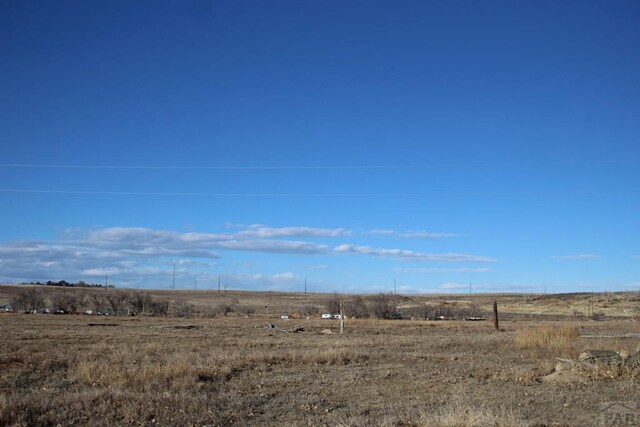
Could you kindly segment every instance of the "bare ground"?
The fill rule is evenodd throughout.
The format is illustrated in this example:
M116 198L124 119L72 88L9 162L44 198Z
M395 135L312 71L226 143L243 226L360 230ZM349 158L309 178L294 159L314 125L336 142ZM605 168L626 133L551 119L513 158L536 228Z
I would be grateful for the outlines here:
M337 321L266 319L260 316L187 319L138 317L122 318L89 316L2 314L0 318L0 425L392 425L458 426L477 425L559 425L580 426L601 425L601 404L614 401L639 403L640 386L633 376L602 377L570 376L557 381L542 381L553 372L556 357L576 357L584 348L616 348L634 352L639 343L640 323L629 320L543 322L527 320L501 322L502 332L495 332L490 322L452 322L348 320L345 336L320 333L327 328L337 330ZM592 337L574 339L551 348L517 345L516 334L542 326L575 327L580 334ZM265 328L267 320L284 328L301 323L306 331L291 333Z

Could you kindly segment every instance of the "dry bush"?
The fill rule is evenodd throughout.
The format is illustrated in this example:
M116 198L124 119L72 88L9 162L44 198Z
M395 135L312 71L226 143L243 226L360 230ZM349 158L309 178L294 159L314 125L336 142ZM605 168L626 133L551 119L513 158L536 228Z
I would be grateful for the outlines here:
M515 343L518 347L536 350L540 352L569 355L575 352L575 346L580 336L576 327L572 326L542 326L534 328L516 331L515 339Z
M211 366L195 366L187 360L177 362L152 364L144 366L134 366L130 367L116 364L106 364L94 361L80 361L71 374L72 378L84 384L92 386L109 387L131 391L148 392L160 389L185 390L191 390L200 382L222 381L230 375L231 369L227 367Z
M418 425L433 427L483 427L487 426L500 427L512 427L529 425L523 421L518 419L512 411L501 409L497 411L487 407L470 405L458 401L437 410L432 414L423 414L418 421Z

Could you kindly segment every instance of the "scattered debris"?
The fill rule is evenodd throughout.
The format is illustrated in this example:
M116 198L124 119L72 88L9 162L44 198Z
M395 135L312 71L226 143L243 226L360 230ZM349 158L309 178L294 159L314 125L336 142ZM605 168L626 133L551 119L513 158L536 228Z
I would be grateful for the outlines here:
M561 383L572 382L579 382L587 378L595 377L600 378L614 378L624 376L635 376L640 374L640 352L630 357L627 351L623 350L597 350L587 350L581 353L577 360L561 358L556 358L557 362L553 373L542 378L543 382Z
M625 350L620 351L610 350L587 350L579 355L578 361L594 364L598 363L608 365L621 365L624 360L628 358L628 354Z
M182 325L178 324L179 325L165 325L157 326L157 328L166 329L189 330L194 329L200 329L202 326L190 324L186 324Z
M282 328L274 324L270 323L268 323L266 327L266 329L273 330L278 330L284 332L296 333L305 331L304 326L298 324L288 328Z
M619 335L582 335L579 337L584 338L590 338L601 339L605 338L612 339L633 338L635 338L640 337L640 333L625 333L627 334Z

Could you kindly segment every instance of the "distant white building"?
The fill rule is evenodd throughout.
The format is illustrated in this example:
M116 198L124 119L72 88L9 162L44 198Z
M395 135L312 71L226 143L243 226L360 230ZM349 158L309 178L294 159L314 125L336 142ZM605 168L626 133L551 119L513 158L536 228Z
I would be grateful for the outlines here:
M340 314L336 314L324 313L326 314L322 314L321 317L323 319L340 319L341 317L341 315Z

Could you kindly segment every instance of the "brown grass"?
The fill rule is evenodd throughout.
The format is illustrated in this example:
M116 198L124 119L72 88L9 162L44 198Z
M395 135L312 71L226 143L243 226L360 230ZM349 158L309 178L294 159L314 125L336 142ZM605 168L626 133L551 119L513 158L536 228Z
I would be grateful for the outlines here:
M556 354L530 351L538 346L572 351L580 345L574 325L554 324L553 330L575 329L552 338L535 340L531 337L550 336L538 323L502 321L505 332L495 332L489 322L347 321L346 335L324 335L319 332L334 323L316 319L294 321L303 325L306 331L294 334L265 328L265 319L240 317L208 319L108 318L115 327L89 327L96 317L0 314L0 425L269 425L432 426L505 425L538 424L590 425L599 402L619 400L621 393L629 396L640 395L640 384L619 378L596 378L587 386L554 388L538 380L552 368ZM611 335L637 331L640 324L628 322L585 322L585 333ZM167 327L187 323L198 327L190 330ZM295 323L269 319L285 328ZM597 348L608 344L598 341Z
M517 331L514 339L516 346L527 349L533 349L542 354L549 353L568 356L575 351L576 345L580 336L578 329L574 326L550 325L546 325Z

